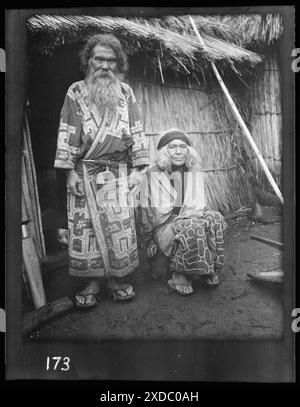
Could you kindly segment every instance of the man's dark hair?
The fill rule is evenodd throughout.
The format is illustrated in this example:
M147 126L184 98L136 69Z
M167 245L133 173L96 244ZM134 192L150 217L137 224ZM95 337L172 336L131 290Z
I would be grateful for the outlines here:
M92 56L93 48L98 45L112 48L116 55L117 60L117 64L119 73L123 74L127 71L128 67L127 57L125 53L119 40L115 36L108 34L99 34L93 36L89 38L87 42L81 50L79 54L80 57L81 69L84 74L86 74L88 67L89 60Z

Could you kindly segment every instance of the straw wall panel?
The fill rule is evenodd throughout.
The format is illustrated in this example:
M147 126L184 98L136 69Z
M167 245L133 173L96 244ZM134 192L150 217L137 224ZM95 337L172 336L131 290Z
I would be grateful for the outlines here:
M282 182L281 177L282 167L281 163L282 159L282 118L281 101L280 74L275 55L272 55L267 58L262 66L258 71L256 79L251 85L251 89L244 99L244 104L247 103L251 108L249 119L250 125L250 131L255 141L265 160L267 165L280 189L282 189ZM272 190L258 160L251 149L248 143L244 143L249 163L249 170L255 177L259 185L272 192Z

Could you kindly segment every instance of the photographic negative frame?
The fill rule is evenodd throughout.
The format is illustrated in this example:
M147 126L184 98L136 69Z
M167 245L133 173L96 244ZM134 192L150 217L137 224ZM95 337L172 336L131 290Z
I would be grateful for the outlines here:
M172 14L217 14L228 13L228 9L216 8L202 9L196 8L182 9L132 8L128 10L121 8L14 10L6 10L6 47L7 59L6 82L6 246L6 311L7 317L6 350L7 359L6 376L8 380L26 379L71 380L146 380L233 382L291 382L295 381L294 334L291 328L292 320L291 314L295 306L295 293L294 289L295 273L295 229L294 225L295 213L295 165L294 148L295 144L294 111L295 77L291 67L293 61L292 52L294 48L294 8L289 6L276 7L230 8L231 14L278 12L283 17L284 31L280 47L280 58L282 73L283 155L283 189L284 203L283 216L284 220L283 235L284 247L283 256L284 270L283 295L284 303L283 334L280 339L272 340L196 340L115 341L99 343L82 343L56 342L32 343L24 341L22 337L22 297L21 288L22 280L20 271L22 267L21 216L21 135L28 83L26 52L26 21L30 16L42 14L73 15L150 16ZM48 364L51 357L61 357L68 369L48 369Z

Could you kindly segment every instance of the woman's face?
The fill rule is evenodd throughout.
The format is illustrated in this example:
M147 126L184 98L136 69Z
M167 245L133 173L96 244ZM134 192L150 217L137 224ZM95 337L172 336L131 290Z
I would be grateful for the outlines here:
M187 144L183 141L178 139L174 139L167 144L167 149L170 157L171 163L175 166L181 166L185 164L188 156L188 148Z

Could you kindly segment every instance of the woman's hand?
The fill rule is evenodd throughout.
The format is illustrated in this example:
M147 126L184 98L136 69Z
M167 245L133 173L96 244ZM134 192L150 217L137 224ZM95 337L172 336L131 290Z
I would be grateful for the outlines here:
M152 240L151 241L148 245L146 249L146 254L148 258L152 258L153 257L157 254L158 250L158 246L157 243Z
M83 187L82 182L79 176L76 172L75 170L69 170L67 174L67 182L66 187L67 185L67 191L72 194L78 196L82 196L84 195L83 191Z

